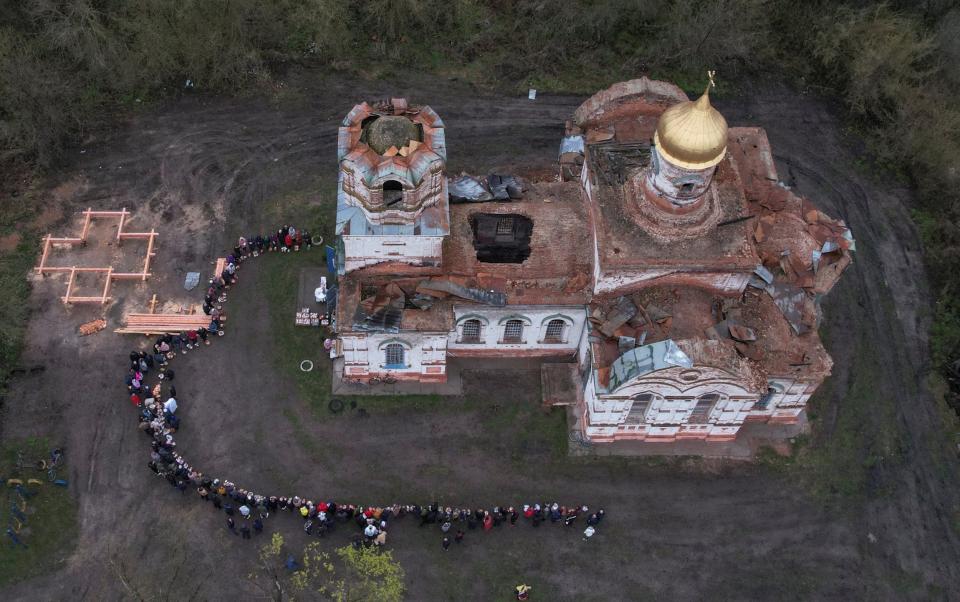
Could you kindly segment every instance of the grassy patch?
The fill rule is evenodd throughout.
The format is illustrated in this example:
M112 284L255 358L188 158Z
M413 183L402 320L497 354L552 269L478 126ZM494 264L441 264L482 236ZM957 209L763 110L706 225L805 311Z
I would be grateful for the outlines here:
M0 548L0 586L32 577L51 570L65 562L75 543L77 528L76 504L67 489L53 485L47 481L46 473L33 469L33 461L48 457L51 446L45 439L33 438L21 441L12 441L2 447L2 456L0 460L0 474L5 479L15 476L27 483L27 478L36 478L43 481L43 485L25 485L29 495L25 504L12 488L4 487L5 497L0 515L3 529L14 528L19 530L18 538L29 547L15 546L7 535L3 535L3 544ZM16 475L16 453L18 449L23 451L26 466L21 475ZM21 525L11 507L13 503L26 518L25 523ZM59 469L60 474L66 474L65 469Z
M857 348L848 393L838 405L835 419L828 432L821 436L797 438L794 456L787 458L780 457L771 451L762 452L757 458L765 465L780 470L804 483L817 498L825 502L854 502L886 493L882 478L885 471L897 465L903 457L901 434L896 414L896 402L892 394L877 390L877 383L882 381L881 375L882 365L877 360L874 351L861 340ZM822 416L833 392L827 381L810 401L811 414ZM822 424L827 418L820 418Z
M23 202L8 202L0 203L0 241L5 240L12 241L19 235L19 239L14 247L6 250L0 250L0 289L3 293L0 297L0 399L4 393L10 369L16 365L22 349L24 332L29 314L29 303L30 285L26 277L35 260L38 248L31 230L24 226L36 215L36 203L27 197Z

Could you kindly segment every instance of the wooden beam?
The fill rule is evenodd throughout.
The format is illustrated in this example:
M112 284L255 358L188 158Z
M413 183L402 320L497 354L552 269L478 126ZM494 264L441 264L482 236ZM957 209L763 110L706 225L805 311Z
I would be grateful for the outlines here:
M101 304L106 304L107 300L109 299L108 294L111 286L112 278L111 278L113 267L108 268L108 269L106 278L102 294Z
M92 208L88 208L84 213L84 223L81 234L80 238L85 241L86 239L91 221Z
M154 293L151 299L150 304L150 312L151 314L155 313L155 310L157 302L157 297L156 293Z
M70 304L71 294L74 282L76 271L76 267L71 268L71 269L66 292L65 296L62 299L65 304Z
M39 264L35 269L36 269L42 276L45 268L45 263L47 259L51 245L50 239L51 239L50 234L47 234L44 240L44 244L41 258Z
M117 235L117 240L118 244L120 244L122 237L123 232L123 228L127 213L125 207L121 213L120 211L118 228Z
M145 259L144 263L142 280L145 281L149 276L149 268L152 256L155 254L153 250L154 245L154 241L157 233L152 229L151 229L149 241Z

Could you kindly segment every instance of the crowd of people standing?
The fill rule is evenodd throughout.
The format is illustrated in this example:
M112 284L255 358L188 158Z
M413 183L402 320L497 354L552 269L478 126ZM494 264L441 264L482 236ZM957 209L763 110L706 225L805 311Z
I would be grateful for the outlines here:
M181 492L195 491L198 498L224 514L227 530L245 539L263 531L265 521L275 514L292 514L301 517L303 532L308 536L323 537L339 526L355 525L358 530L353 542L358 546L381 546L386 544L388 530L395 520L410 515L423 528L439 528L443 550L462 542L470 531L492 531L504 526L515 527L520 521L535 528L547 523L569 526L585 525L584 539L591 537L605 516L603 508L591 513L587 505L562 505L557 502L532 502L514 506L496 506L489 508L442 507L439 503L380 506L337 502L332 500L315 501L301 496L266 495L240 487L229 480L204 474L190 465L178 451L174 435L181 426L174 371L170 364L178 356L211 345L211 334L223 334L223 306L227 299L227 290L237 283L240 263L266 252L293 252L312 247L311 234L293 226L284 226L275 233L241 238L226 262L222 273L210 280L202 308L210 318L209 326L176 334L164 334L156 339L149 351L135 350L131 352L125 382L130 401L139 411L139 429L152 441L148 468ZM151 387L147 382L151 377L155 379Z

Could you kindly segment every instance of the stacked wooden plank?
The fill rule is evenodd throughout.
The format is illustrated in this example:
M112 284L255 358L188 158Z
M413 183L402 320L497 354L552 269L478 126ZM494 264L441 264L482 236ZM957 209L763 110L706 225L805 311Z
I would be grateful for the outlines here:
M130 313L125 316L125 326L114 331L123 334L159 334L184 332L210 326L210 317L202 313L196 314L148 313Z
M226 266L226 258L219 258L216 260L216 264L214 272L214 280L221 278Z

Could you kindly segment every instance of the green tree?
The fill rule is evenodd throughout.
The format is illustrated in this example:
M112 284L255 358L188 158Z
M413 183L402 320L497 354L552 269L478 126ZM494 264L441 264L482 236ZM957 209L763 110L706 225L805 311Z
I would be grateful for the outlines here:
M340 584L341 588L336 597L337 602L350 602L362 600L376 602L398 602L402 600L405 589L403 568L393 558L391 552L377 548L344 546L336 551L342 564L345 578Z
M318 595L322 598L338 602L398 602L402 600L405 589L403 568L393 559L391 552L375 548L355 548L348 545L336 550L336 561L327 553L321 549L319 542L311 542L304 548L297 568L291 571L285 567L286 553L282 534L274 533L270 541L260 548L257 570L249 575L249 579L268 598L278 601Z

